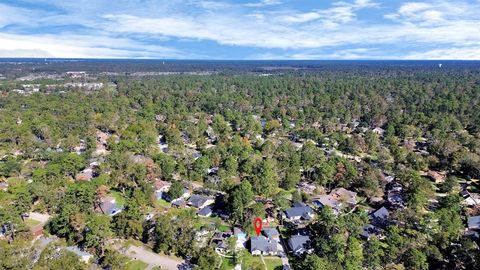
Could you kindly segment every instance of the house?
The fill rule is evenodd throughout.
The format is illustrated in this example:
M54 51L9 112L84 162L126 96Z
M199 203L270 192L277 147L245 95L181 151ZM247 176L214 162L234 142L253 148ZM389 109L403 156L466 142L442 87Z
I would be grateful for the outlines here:
M313 194L317 188L315 184L311 184L307 182L300 182L297 186L301 191L307 194Z
M190 197L190 191L191 190L184 188L182 193L179 198L175 198L171 198L167 191L162 193L163 194L162 198L169 202L173 202L173 201L178 199L180 198L185 199L186 199Z
M377 210L370 214L370 217L373 223L379 225L385 225L388 223L389 219L389 212L385 207L381 207L381 208Z
M273 228L269 227L271 228L267 228L263 229L263 233L267 238L277 240L277 242L280 238L280 235L277 229Z
M426 175L426 176L437 184L439 184L445 182L447 175L448 174L444 171L439 171L429 170Z
M228 240L232 235L232 233L230 232L218 232L216 233L215 233L212 239L212 243L214 244L215 248L216 251L222 253L227 253L229 248L228 245Z
M357 204L356 195L356 193L348 190L344 188L335 188L330 194L330 195L332 198L341 202L344 202L349 205L353 207L354 206Z
M212 214L212 208L209 206L207 206L201 209L197 212L197 215L201 217L210 217Z
M479 230L480 228L480 216L473 216L468 218L468 229L471 230Z
M107 145L107 141L110 136L110 135L106 133L99 130L97 130L96 135L96 153L99 154L104 154L108 151L106 149Z
M314 212L312 208L308 206L304 205L302 206L296 206L289 208L285 210L286 218L292 221L307 220L311 220L314 216Z
M379 127L375 127L372 131L376 134L382 136L383 136L385 132L385 130Z
M403 190L403 186L401 184L394 182L387 184L387 191L388 189L387 198L391 206L403 208L405 207L405 202Z
M172 206L178 208L182 208L186 207L187 203L184 198L179 198L172 201Z
M168 151L168 145L166 141L165 136L161 135L159 135L158 138L158 146L160 151L164 153L167 153Z
M292 252L295 256L299 256L305 253L306 253L310 254L313 250L310 246L310 239L308 236L300 235L293 235L288 241L288 245Z
M214 203L214 199L212 198L206 197L199 195L192 195L189 199L188 201L188 205L200 209L205 207Z
M250 252L254 255L271 255L269 256L277 255L277 241L270 239L267 238L263 236L257 236L255 237L251 237L250 242Z
M101 212L106 215L113 216L119 213L123 210L122 207L121 207L116 204L116 200L114 197L108 196L101 199L100 208Z
M464 202L469 206L473 206L480 205L480 194L476 193L471 193L465 190L460 193L460 194L465 200Z
M64 249L66 250L73 253L79 257L81 258L79 259L85 263L89 263L90 261L94 256L91 254L82 250L76 246L69 246Z
M333 198L329 195L321 195L312 201L315 207L322 208L326 206L327 206L331 207L334 213L337 214L341 211L342 203L337 200Z
M171 184L172 183L160 180L157 179L154 183L155 195L157 199L162 199L164 194L165 193L166 193L170 190Z
M368 225L363 226L362 231L360 234L360 236L367 240L371 239L371 237L375 236L379 237L382 235L383 231L383 230L371 224L366 224Z
M36 238L42 236L44 231L43 225L37 225L32 227L31 226L30 231L31 233L34 238Z

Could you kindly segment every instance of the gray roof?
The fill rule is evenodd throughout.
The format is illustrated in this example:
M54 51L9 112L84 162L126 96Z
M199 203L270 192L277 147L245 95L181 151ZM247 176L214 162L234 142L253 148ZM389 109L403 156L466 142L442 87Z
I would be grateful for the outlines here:
M264 231L263 232L266 237L270 238L274 237L278 237L279 236L279 232L274 228L266 228L262 230Z
M302 249L302 248L305 249L307 248L307 245L310 240L311 239L307 236L299 235L294 235L288 240L288 244L292 251L296 252Z
M384 207L382 207L371 214L372 217L376 219L383 220L387 220L389 218L389 214L388 210Z
M173 200L172 203L173 206L177 206L179 207L184 205L185 204L185 200L182 198L178 198L180 199Z
M88 256L93 256L93 255L87 252L81 250L76 246L69 246L65 248L65 250L75 253L76 255L81 257Z
M311 207L307 206L302 206L300 207L294 207L286 209L285 211L287 218L295 217L299 217L300 216L306 218L309 216L307 215L313 213L313 209Z
M209 206L207 206L203 208L198 211L198 215L204 216L208 215L212 213L212 208Z
M371 224L368 224L364 226L363 225L362 232L359 234L363 237L367 239L368 239L372 236L377 236L381 234L382 232L382 230L380 228L376 227L375 226Z
M209 198L203 196L197 195L193 195L189 198L188 203L190 205L198 208L199 207L203 205Z
M468 218L468 228L473 229L480 229L480 216L473 216Z
M333 198L329 195L324 195L320 196L314 200L313 201L314 204L318 206L329 206L333 209L339 209L341 205L341 203L337 200Z
M101 201L100 207L102 211L105 215L113 215L117 213L123 209L117 205L113 200L112 198L108 197L107 198L106 197L102 203Z
M256 237L251 237L251 251L255 251L257 250L263 252L277 252L277 241L269 239L263 236L260 236Z

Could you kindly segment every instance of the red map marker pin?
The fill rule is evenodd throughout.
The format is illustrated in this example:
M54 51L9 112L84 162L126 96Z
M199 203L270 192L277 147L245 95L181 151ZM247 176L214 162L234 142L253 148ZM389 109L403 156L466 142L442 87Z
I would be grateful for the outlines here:
M254 222L254 225L257 236L259 236L262 229L262 222L261 218L256 218Z

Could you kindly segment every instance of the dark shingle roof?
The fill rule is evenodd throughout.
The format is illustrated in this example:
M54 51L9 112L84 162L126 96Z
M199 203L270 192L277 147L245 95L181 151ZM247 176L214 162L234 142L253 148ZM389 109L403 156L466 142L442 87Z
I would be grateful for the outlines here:
M373 218L381 220L385 220L389 218L389 214L388 210L384 207L382 207L371 214L371 215Z
M193 206L198 208L199 207L203 205L208 199L209 198L198 195L192 195L189 199L188 201L189 205Z
M287 218L296 217L302 217L309 216L307 215L313 213L312 207L306 206L302 206L300 207L294 207L286 209L285 211Z
M257 237L251 237L251 251L255 251L258 250L262 252L276 252L277 250L277 243L275 240L267 239L267 238L263 236L259 236Z
M310 240L311 239L307 236L299 235L293 235L288 241L288 243L292 251L296 252L303 248L306 248L308 243Z
M209 206L207 206L203 208L198 211L198 215L205 216L206 216L212 213L212 208Z
M468 218L468 227L471 229L480 229L480 216L473 216Z
M270 238L274 237L278 237L279 236L279 232L274 228L266 228L262 230L264 231L263 232L266 237Z

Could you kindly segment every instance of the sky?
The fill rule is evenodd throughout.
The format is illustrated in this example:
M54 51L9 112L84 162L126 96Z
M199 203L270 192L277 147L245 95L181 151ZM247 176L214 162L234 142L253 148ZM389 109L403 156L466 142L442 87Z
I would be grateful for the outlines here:
M144 58L167 59L236 59L240 60L287 59L344 60L367 59L423 59L480 60L480 0L426 0L422 1L330 0L144 0L0 0L0 57L81 58Z

